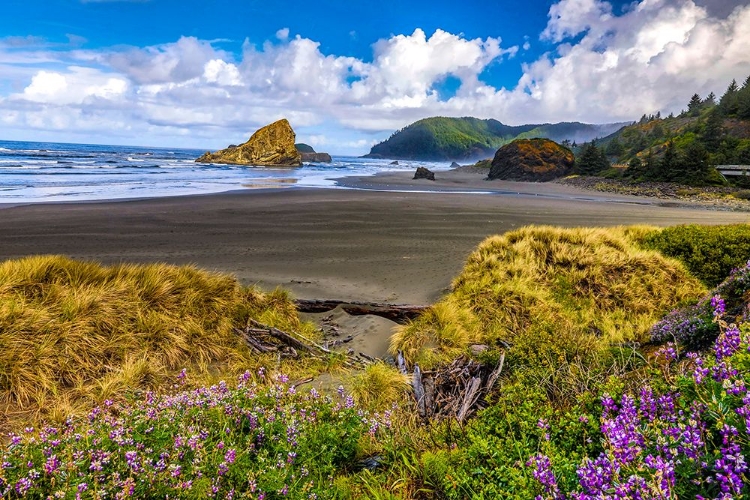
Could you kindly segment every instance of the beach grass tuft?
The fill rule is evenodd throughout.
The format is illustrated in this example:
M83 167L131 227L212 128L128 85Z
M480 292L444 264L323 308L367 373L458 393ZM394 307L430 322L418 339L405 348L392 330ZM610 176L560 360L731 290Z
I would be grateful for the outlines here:
M704 286L687 272L681 263L638 245L645 235L657 229L644 226L605 228L562 228L543 226L530 226L487 239L471 254L463 271L453 282L452 291L429 311L411 323L398 329L391 342L392 352L403 351L409 363L418 363L424 370L449 362L461 353L467 353L471 344L488 344L492 349L510 345L510 368L520 375L525 371L539 384L565 397L586 388L586 381L599 366L598 376L611 375L613 350L628 343L646 341L648 329L664 314L680 303L700 297L705 291Z
M241 286L232 276L206 272L190 266L120 264L108 266L56 256L34 256L0 263L0 411L10 421L40 418L60 419L106 401L121 399L128 390L160 388L184 368L197 383L214 383L217 378L235 375L259 363L233 329L245 327L250 318L286 331L300 332L309 337L316 335L311 325L300 322L293 302L285 291L262 292L255 288Z

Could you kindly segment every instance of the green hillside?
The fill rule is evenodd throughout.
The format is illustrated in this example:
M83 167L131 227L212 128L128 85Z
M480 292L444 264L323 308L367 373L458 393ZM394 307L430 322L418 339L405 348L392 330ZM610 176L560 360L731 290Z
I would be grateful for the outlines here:
M472 160L491 157L498 148L518 138L547 138L558 141L568 140L581 142L610 134L624 124L593 125L580 123L536 124L510 126L493 119L484 120L470 117L458 118L433 117L420 120L396 132L387 140L374 146L366 157L421 160L432 161L457 160Z
M622 172L624 177L642 181L667 181L696 185L715 184L727 182L715 171L715 165L750 165L750 76L741 87L733 80L722 97L718 98L712 93L704 98L695 93L684 111L676 116L645 115L638 121L597 142L597 146L602 149L611 160L628 167ZM741 185L750 184L745 177L730 180Z

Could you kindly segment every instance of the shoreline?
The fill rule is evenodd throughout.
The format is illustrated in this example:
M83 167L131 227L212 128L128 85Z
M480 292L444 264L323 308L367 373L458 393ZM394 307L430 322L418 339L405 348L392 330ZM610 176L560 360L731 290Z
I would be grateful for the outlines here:
M469 256L486 237L532 224L570 227L645 224L663 226L688 223L715 224L750 222L750 213L711 211L661 206L656 203L634 203L627 197L590 194L570 187L528 183L510 195L482 195L433 191L442 187L437 180L432 192L376 191L370 187L343 189L307 188L232 191L227 193L78 203L41 203L3 208L0 220L0 260L43 254L58 254L105 264L162 262L178 265L192 264L207 270L232 274L244 285L256 285L267 291L280 286L299 298L430 305L447 292ZM357 337L356 348L376 358L384 356L394 324L386 320L338 315L335 320ZM414 181L403 175L388 174L376 179L391 186L409 187ZM460 186L463 192L483 187Z

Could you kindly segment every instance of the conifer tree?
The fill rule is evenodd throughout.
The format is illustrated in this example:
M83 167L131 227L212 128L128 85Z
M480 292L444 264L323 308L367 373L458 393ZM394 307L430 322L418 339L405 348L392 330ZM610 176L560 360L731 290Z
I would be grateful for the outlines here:
M702 139L706 149L711 153L718 151L724 134L723 125L723 118L719 109L715 108L709 112L702 136Z
M702 144L697 141L693 141L680 156L679 162L681 167L681 176L671 179L681 182L685 182L691 184L703 184L707 178L710 167L709 164L709 157L708 153Z
M601 165L599 156L600 156L599 148L596 145L595 141L584 144L577 162L576 168L579 174L584 175L594 175L599 172Z
M688 114L691 116L698 116L700 112L702 101L699 95L697 93L692 96L688 105Z
M667 147L658 165L658 173L657 178L658 180L669 181L677 180L680 175L679 168L679 164L673 140L671 140L667 143Z
M626 170L626 176L635 179L641 178L644 174L644 165L642 161L635 155L630 161Z
M722 111L726 115L733 115L737 113L738 105L738 93L739 89L735 79L733 79L723 96L721 97L719 105Z

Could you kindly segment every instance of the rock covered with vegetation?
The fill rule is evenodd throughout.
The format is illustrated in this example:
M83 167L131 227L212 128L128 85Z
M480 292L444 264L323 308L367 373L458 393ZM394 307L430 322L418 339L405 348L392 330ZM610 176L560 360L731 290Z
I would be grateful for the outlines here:
M396 132L387 140L374 146L366 157L408 159L427 161L476 160L493 155L498 148L516 139L544 137L559 141L565 140L581 142L610 134L624 124L591 125L576 122L551 124L534 124L515 126L510 126L493 119L483 120L470 117L457 118L439 117L432 117L420 120Z
M229 148L212 153L207 152L195 161L195 162L264 166L299 166L303 163L301 156L295 146L295 134L287 119L282 119L259 129L252 135L248 141L238 146Z
M544 182L568 175L572 172L575 162L574 154L567 148L547 139L524 139L515 141L502 147L496 152L491 164L488 179Z

